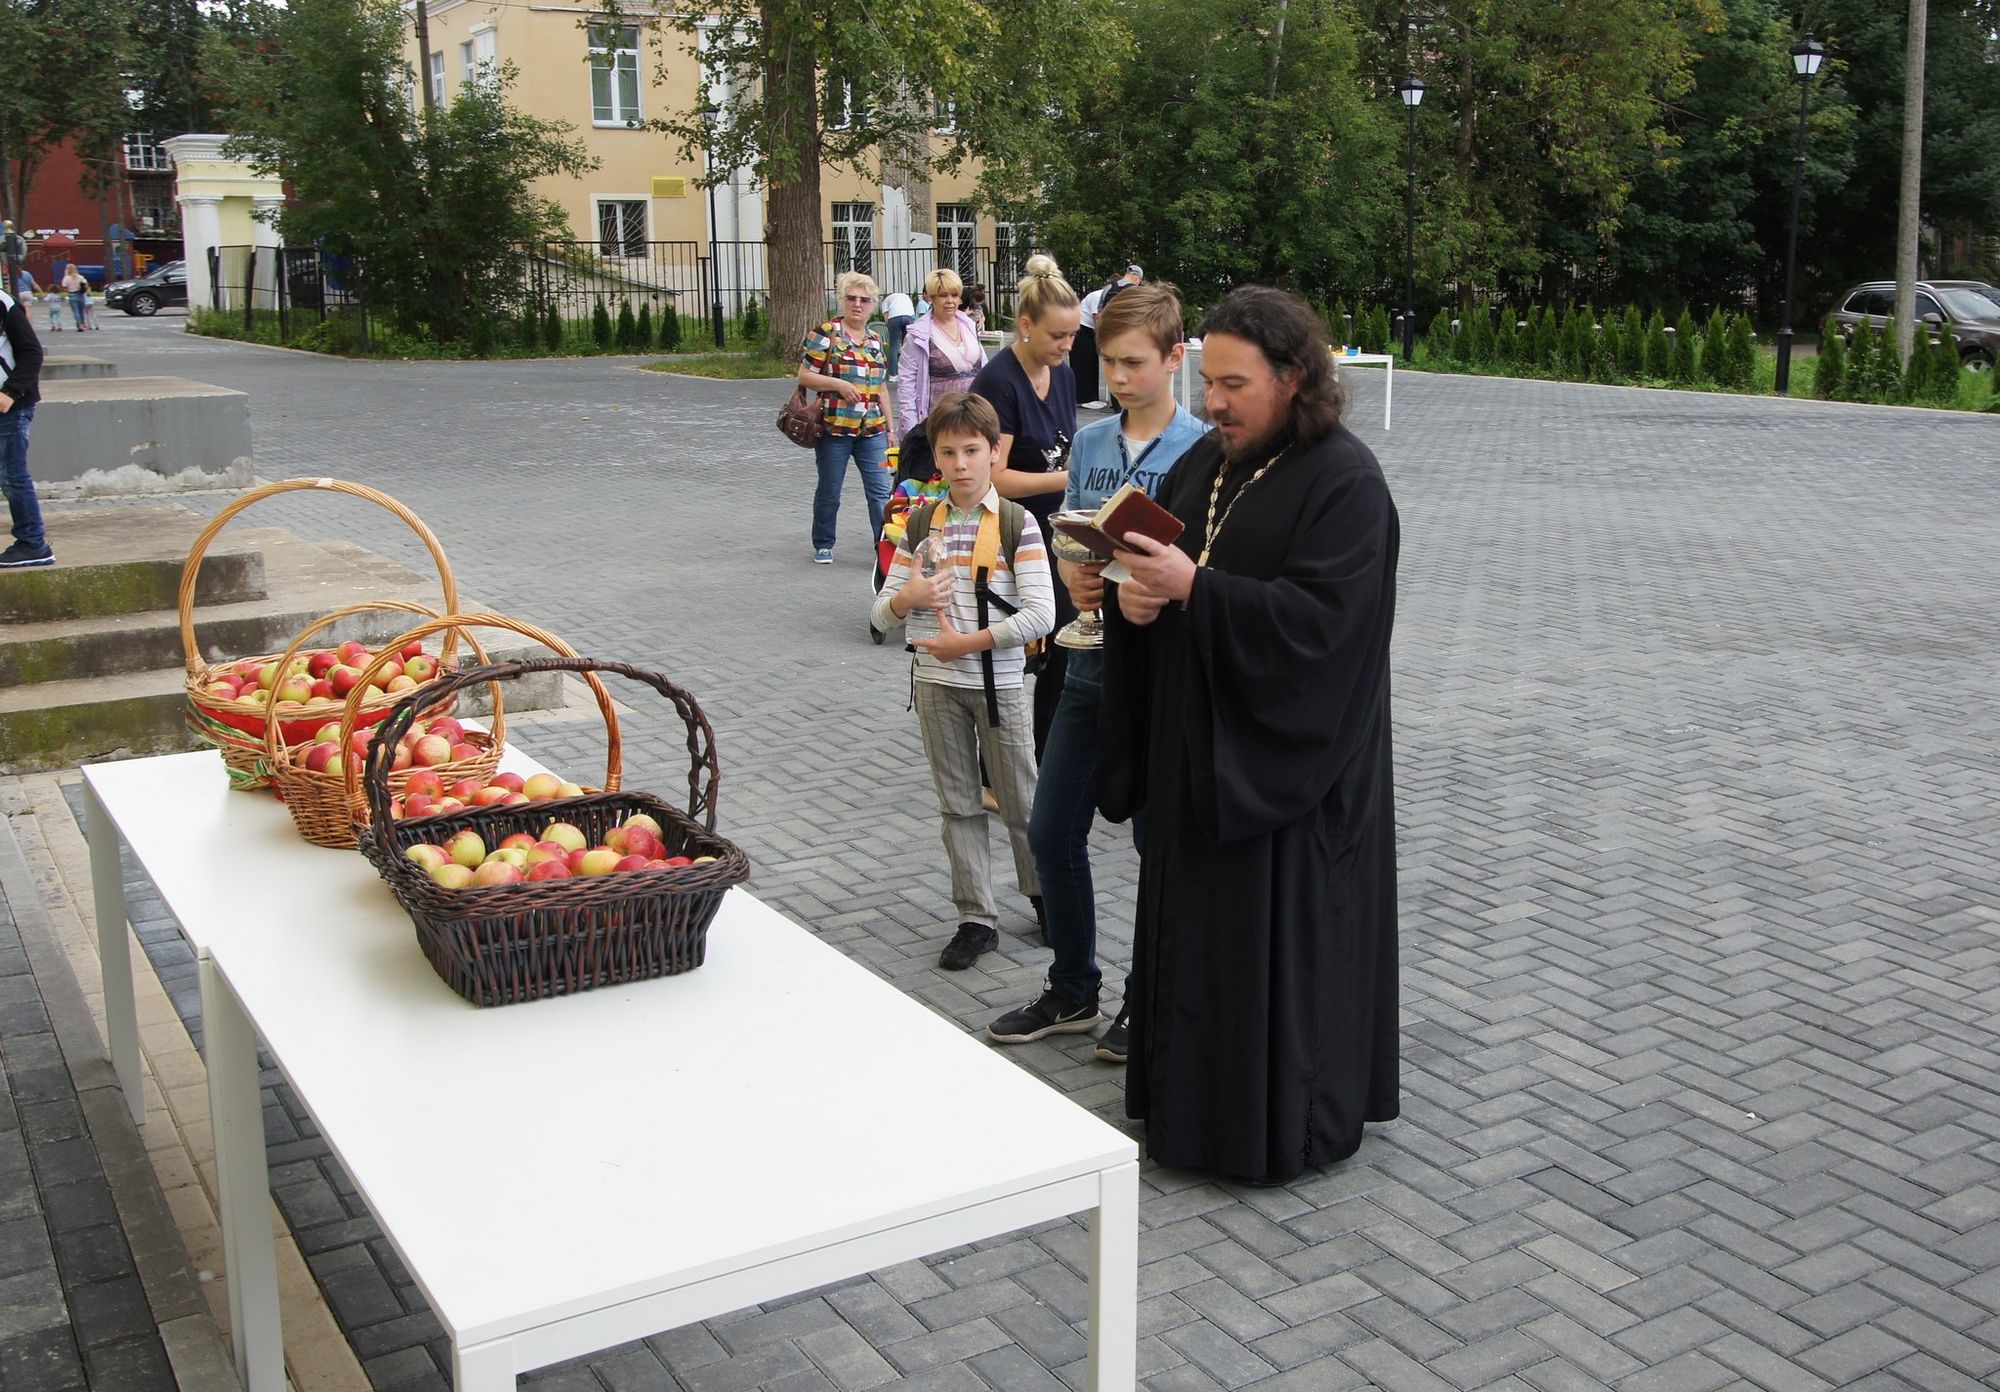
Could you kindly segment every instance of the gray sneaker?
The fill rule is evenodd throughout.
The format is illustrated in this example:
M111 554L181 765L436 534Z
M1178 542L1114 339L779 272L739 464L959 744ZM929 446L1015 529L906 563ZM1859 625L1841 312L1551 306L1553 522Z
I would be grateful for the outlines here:
M987 1029L988 1037L996 1042L1012 1044L1029 1042L1056 1034L1089 1032L1102 1017L1095 999L1082 1004L1067 1002L1046 986L1035 1000L998 1018Z
M45 543L39 546L31 546L20 542L16 542L0 553L0 569L14 569L52 566L55 560L52 549Z
M1128 1002L1120 1011L1097 1045L1095 1052L1099 1059L1115 1063L1124 1063L1128 1061L1129 1045L1129 1023L1130 1007Z

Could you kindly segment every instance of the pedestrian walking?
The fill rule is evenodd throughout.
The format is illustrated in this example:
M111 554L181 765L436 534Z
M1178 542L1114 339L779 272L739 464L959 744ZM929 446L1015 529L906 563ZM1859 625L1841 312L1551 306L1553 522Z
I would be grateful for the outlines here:
M821 438L815 447L817 478L811 528L812 561L831 565L843 482L850 461L860 472L869 513L871 545L881 531L884 509L894 484L885 466L888 446L894 438L894 421L887 391L888 366L883 344L869 324L879 291L873 279L853 270L840 275L836 290L843 312L807 334L797 382L820 393L824 409Z
M913 322L904 340L903 370L897 381L897 419L910 423L921 421L947 392L968 390L987 358L975 323L961 308L962 280L949 268L937 268L926 277L923 291L930 311Z
M0 556L0 570L52 566L55 557L47 541L34 482L27 465L30 429L39 397L39 379L44 353L32 326L28 304L0 291L0 490L7 498L14 541Z
M71 261L65 267L61 280L61 286L73 317L76 331L81 332L86 329L86 314L89 286L75 262Z

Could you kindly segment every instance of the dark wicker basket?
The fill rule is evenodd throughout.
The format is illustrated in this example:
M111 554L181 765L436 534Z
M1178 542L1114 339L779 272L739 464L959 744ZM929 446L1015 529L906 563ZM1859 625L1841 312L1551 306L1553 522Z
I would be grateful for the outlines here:
M363 771L372 822L362 833L360 847L411 915L422 951L443 980L460 995L480 1006L509 1004L692 970L704 961L706 932L728 889L747 880L751 866L742 850L714 832L719 776L712 728L693 697L663 676L617 662L556 656L459 669L394 706L379 727ZM672 703L687 729L689 793L686 811L648 794L619 791L619 744L615 725L608 726L607 791L523 806L487 806L400 822L390 817L387 773L396 743L418 709L467 686L547 671L618 674L650 686ZM537 833L551 821L570 821L595 843L613 827L640 811L658 820L669 855L716 856L712 862L682 867L457 890L442 889L403 854L409 846L473 829L491 846L513 832Z

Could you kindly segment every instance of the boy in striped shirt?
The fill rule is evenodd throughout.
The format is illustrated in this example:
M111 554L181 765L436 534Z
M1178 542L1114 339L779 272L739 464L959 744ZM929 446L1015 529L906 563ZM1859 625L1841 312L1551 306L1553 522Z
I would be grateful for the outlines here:
M1053 585L1044 541L1033 516L1017 503L1000 497L991 480L1001 429L991 403L968 392L947 392L926 420L926 436L949 492L923 520L913 516L871 612L875 629L888 633L918 607L937 611L939 635L916 640L914 703L940 806L942 837L952 872L952 895L960 924L939 960L944 969L961 970L998 944L986 816L981 799L980 765L982 757L1010 840L1020 889L1031 898L1040 893L1027 834L1036 776L1031 705L1022 685L1026 644L1051 632L1055 616ZM945 565L931 578L912 567L913 534L934 534L943 545Z

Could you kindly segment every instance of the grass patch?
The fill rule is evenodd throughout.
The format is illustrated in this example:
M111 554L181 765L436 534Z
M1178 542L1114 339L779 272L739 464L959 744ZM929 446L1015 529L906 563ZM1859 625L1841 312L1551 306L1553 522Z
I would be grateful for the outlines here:
M646 370L673 374L732 380L791 378L797 373L797 361L774 358L762 352L748 352L717 352L676 357L646 364Z

